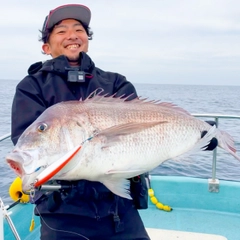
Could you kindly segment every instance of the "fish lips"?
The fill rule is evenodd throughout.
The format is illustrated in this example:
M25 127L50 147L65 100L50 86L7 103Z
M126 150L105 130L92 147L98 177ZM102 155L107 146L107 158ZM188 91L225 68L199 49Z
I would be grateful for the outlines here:
M23 167L23 160L19 155L15 154L9 154L8 156L7 154L6 161L8 164L19 177L22 177L25 173L26 175L26 173Z
M11 155L8 155L6 159L7 162L17 175L21 178L22 182L22 191L27 194L30 190L34 188L34 184L36 177L39 173L33 172L29 174L27 174L23 167L20 159L18 160L12 158Z
M38 151L34 150L24 151L19 150L21 149L16 148L10 153L6 156L6 160L10 167L14 170L17 175L21 177L25 175L26 174L30 174L34 172L37 167Z

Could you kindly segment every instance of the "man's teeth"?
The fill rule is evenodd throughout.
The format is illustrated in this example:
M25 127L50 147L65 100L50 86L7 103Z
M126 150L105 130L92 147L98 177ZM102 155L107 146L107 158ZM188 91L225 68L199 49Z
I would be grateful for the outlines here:
M69 49L75 49L79 47L79 45L77 44L73 44L75 45L70 45L66 47Z

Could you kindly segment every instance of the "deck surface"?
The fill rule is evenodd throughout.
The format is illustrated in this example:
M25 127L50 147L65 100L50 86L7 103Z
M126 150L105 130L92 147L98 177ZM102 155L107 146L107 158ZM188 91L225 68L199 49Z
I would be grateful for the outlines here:
M209 234L196 233L188 232L177 231L169 230L155 229L151 228L147 228L147 231L151 239L152 240L193 240L226 240L228 239L222 236Z
M156 211L154 207L150 207L147 211L141 210L140 213L143 219L146 228L158 228L165 230L170 230L190 232L200 233L207 234L219 235L226 238L221 239L236 240L240 239L240 229L238 223L240 222L240 218L239 214L229 214L220 212L212 211L199 210L189 209L173 209L173 212ZM164 238L169 240L182 239L186 238L171 238ZM196 240L199 238L191 238ZM163 237L159 239L164 239ZM198 239L203 239L202 237ZM213 240L216 238L211 238Z

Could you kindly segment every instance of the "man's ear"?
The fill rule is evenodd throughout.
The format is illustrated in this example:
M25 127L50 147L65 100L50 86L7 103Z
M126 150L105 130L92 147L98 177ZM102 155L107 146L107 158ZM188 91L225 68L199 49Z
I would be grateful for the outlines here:
M42 49L45 54L50 55L51 53L50 47L48 43L44 43L42 46Z

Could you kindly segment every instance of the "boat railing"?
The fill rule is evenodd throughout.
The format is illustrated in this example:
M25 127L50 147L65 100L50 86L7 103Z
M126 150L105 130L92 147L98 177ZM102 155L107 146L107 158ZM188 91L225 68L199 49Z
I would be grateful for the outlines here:
M12 133L8 133L0 137L0 142L5 140L9 138L10 138L11 134Z
M216 177L216 173L217 155L217 149L216 147L213 151L212 164L212 177L213 178L209 179L209 192L219 192L219 181ZM204 114L195 113L191 114L195 117L202 118L210 118L214 119L215 122L217 127L218 127L220 118L221 119L239 119L240 121L240 116L238 115L233 115L215 114Z
M216 147L213 151L212 164L212 177L213 178L209 179L209 191L212 192L218 192L219 190L219 181L220 180L216 179L216 173L217 155L217 149ZM218 127L220 118L221 119L239 119L240 121L240 115L234 115L216 114L204 114L195 113L191 114L195 117L202 118L210 118L214 120L216 124L217 128ZM8 133L0 137L0 142L10 138L11 134L12 133Z

